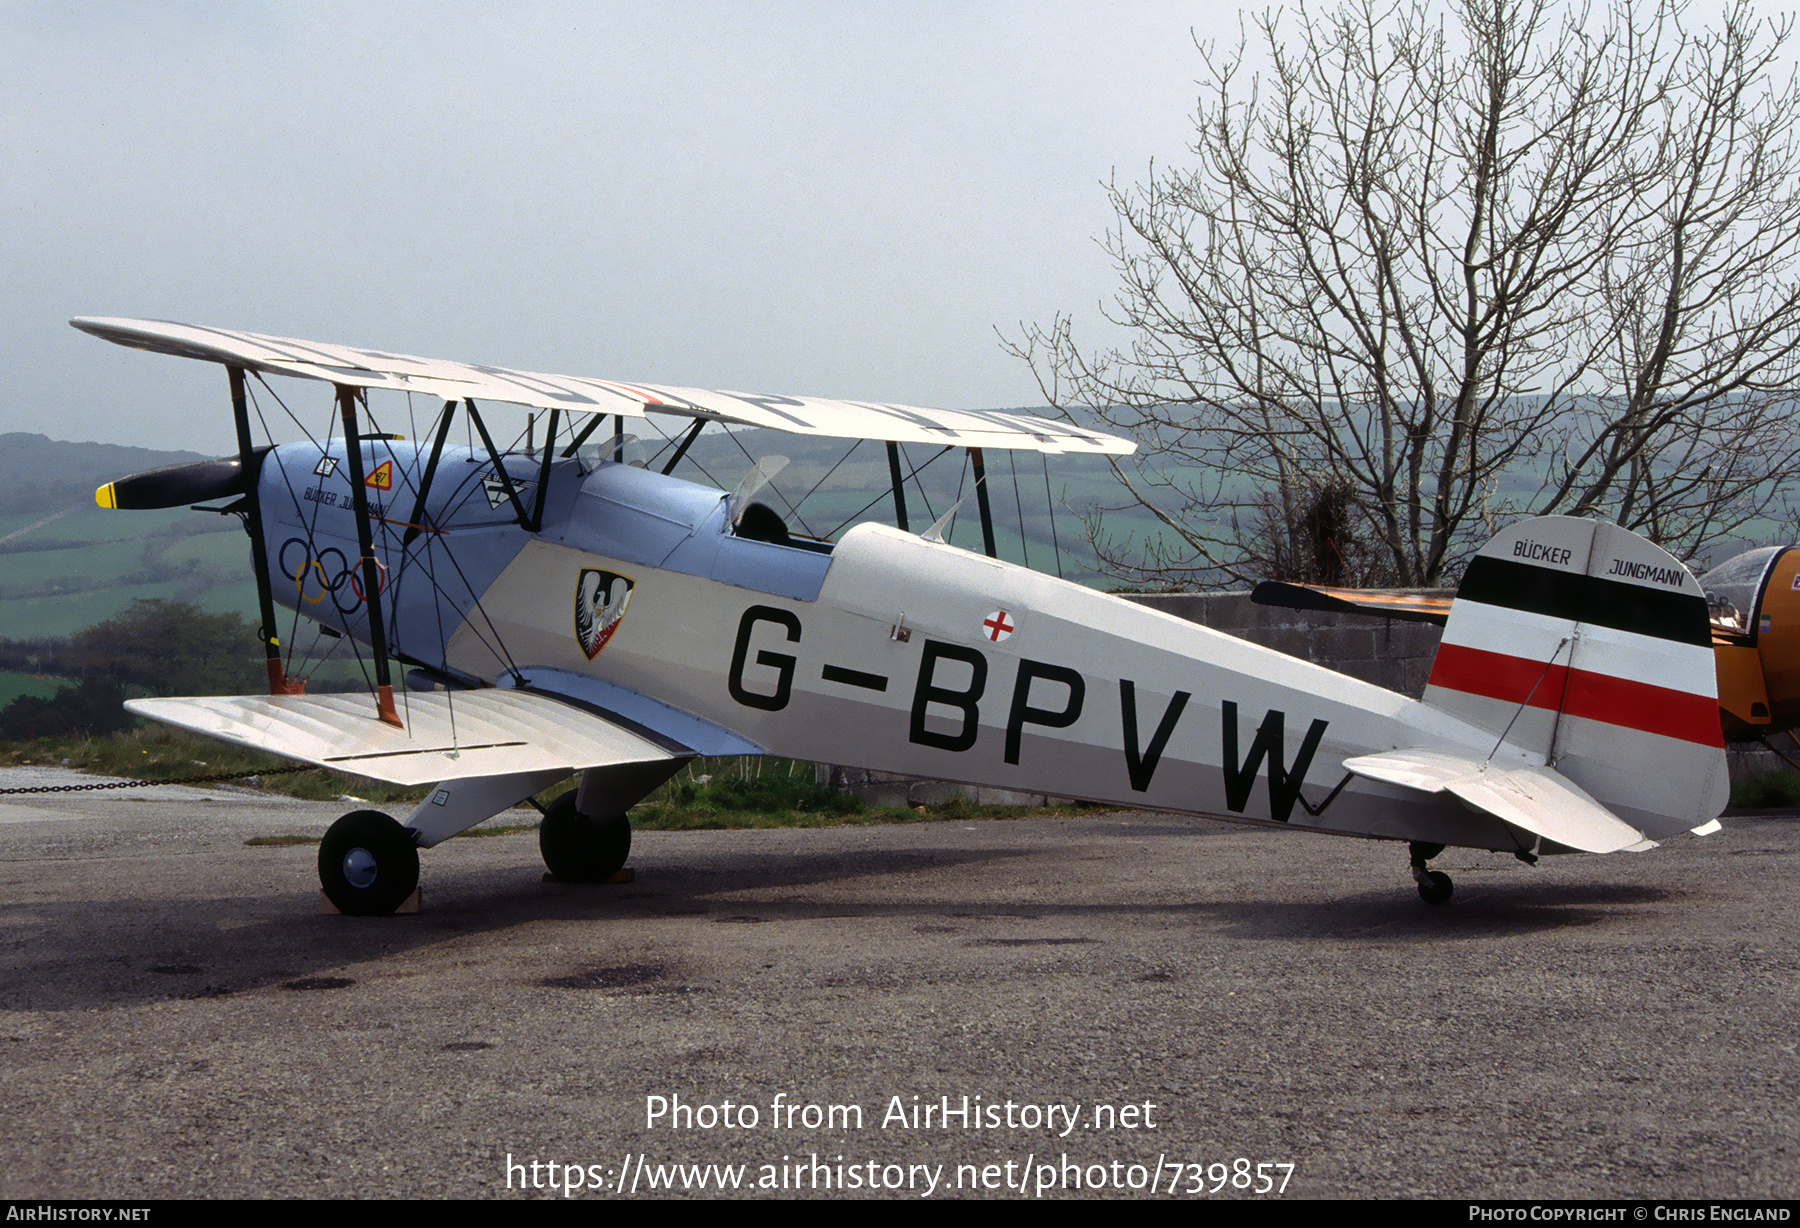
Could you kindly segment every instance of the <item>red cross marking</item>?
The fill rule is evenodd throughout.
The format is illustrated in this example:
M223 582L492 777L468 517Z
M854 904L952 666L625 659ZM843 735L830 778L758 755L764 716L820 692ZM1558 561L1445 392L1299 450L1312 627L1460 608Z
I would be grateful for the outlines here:
M983 622L983 626L988 629L990 641L998 642L1004 635L1009 635L1015 630L1014 625L1005 611L1001 610L996 612Z

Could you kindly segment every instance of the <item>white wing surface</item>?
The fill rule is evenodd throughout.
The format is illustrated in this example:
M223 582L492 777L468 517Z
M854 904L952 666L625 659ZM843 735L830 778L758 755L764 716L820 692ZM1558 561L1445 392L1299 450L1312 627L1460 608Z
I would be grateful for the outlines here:
M522 691L490 690L410 693L402 698L400 710L407 727L399 729L377 720L372 700L366 695L159 698L128 701L126 707L136 714L211 737L317 765L406 786L470 778L667 760L684 756L672 753L667 744L551 698Z
M1136 447L1129 440L1026 414L1003 411L954 411L882 403L716 391L531 372L162 321L108 318L80 318L70 321L78 329L125 346L237 366L262 373L295 376L355 387L417 392L450 400L482 400L569 411L639 416L653 412L819 436L1061 453L1130 454Z

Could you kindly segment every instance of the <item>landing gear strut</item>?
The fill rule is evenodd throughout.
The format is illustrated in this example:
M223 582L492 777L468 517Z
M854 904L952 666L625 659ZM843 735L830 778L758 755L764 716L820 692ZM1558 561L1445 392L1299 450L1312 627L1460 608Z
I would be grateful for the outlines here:
M351 915L390 915L413 894L418 885L419 857L413 834L387 814L367 810L347 813L330 827L319 845L319 873L323 891L340 912Z
M558 879L574 882L598 882L606 880L622 868L629 855L631 844L631 830L628 818L624 813L595 819L577 812L578 790L570 790L555 801L544 814L539 833L540 852L547 868Z
M1426 863L1444 851L1444 845L1413 841L1410 845L1412 874L1418 884L1418 889L1422 899L1428 904L1439 905L1449 902L1453 892L1453 882L1449 875L1440 871L1428 871Z

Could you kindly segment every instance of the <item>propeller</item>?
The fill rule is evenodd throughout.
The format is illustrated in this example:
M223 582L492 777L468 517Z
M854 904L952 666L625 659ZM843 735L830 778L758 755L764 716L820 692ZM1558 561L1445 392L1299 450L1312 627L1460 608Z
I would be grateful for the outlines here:
M95 492L96 505L103 508L125 510L148 510L174 508L226 497L241 496L251 492L255 474L247 474L239 457L229 457L198 461L152 469L124 477L100 487ZM254 455L258 464L265 449L256 449Z

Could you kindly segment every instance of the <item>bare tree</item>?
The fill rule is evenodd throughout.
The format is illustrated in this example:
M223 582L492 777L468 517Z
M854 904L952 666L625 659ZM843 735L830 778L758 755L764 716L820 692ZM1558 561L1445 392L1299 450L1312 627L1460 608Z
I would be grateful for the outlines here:
M1143 577L1244 578L1259 570L1270 509L1296 527L1320 490L1348 491L1358 536L1381 555L1373 570L1399 584L1439 584L1499 521L1533 512L1609 516L1683 555L1768 513L1800 451L1789 386L1800 354L1800 89L1775 75L1790 29L1733 7L1717 29L1687 29L1681 0L1557 15L1533 0L1404 0L1392 10L1355 0L1329 16L1265 14L1254 26L1266 68L1245 82L1246 44L1224 56L1209 45L1191 169L1157 171L1138 187L1109 189L1120 224L1107 240L1123 285L1106 315L1128 340L1092 351L1077 345L1070 317L1027 328L1007 347L1031 364L1050 403L1137 435L1141 458L1117 468L1129 496L1170 531L1135 551L1095 541L1115 572Z
M1386 587L1394 583L1387 557L1368 539L1355 495L1346 484L1308 484L1300 491L1266 492L1251 514L1247 530L1237 533L1244 563L1260 578L1335 586Z

